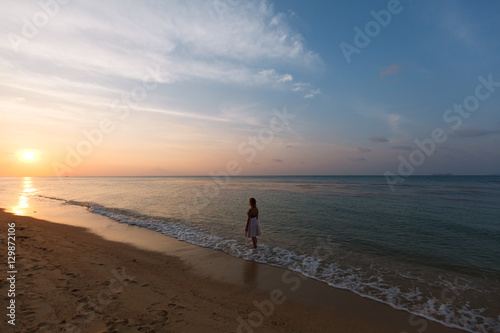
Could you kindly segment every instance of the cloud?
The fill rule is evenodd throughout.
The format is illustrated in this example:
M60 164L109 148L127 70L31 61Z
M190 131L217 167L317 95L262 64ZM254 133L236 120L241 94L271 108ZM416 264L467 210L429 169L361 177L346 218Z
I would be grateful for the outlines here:
M294 81L293 80L293 76L289 74L286 74L284 75L276 81L279 83L286 82Z
M293 84L293 86L292 90L296 92L303 91L310 87L310 85L309 83L297 82Z
M206 121L225 122L230 122L231 120L227 117L216 117L208 116L203 114L199 114L191 112L184 112L176 110L162 109L151 108L143 107L137 107L132 110L143 112L163 114L162 115L184 118L196 119Z
M402 117L400 115L394 114L387 114L388 120L394 132L395 131L399 131L399 124L401 120Z
M133 2L109 1L104 5L99 2L83 2L72 5L71 11L61 9L35 37L20 45L22 57L14 61L26 63L47 63L55 64L66 73L70 72L89 73L103 77L142 80L145 68L158 66L162 71L158 81L162 83L171 83L195 80L206 80L229 84L281 86L293 91L296 83L290 71L306 72L321 66L322 62L317 54L306 49L303 37L291 27L286 14L275 12L272 4L267 1L230 3L199 0L189 1L152 1L146 2ZM22 18L31 16L40 9L36 3L30 5L13 3L8 13L0 14L0 19L15 33L21 36ZM12 53L13 47L8 38L0 39L0 55Z
M395 64L386 68L380 72L379 77L382 78L386 76L388 76L396 74L401 71L402 67L399 65Z
M438 23L445 32L447 39L453 40L465 46L472 52L476 52L479 50L483 49L482 40L479 36L480 35L477 30L477 25L471 19L471 15L468 14L470 9L463 7L459 2L449 2L439 10L435 12Z
M377 136L372 136L368 139L372 142L381 143L390 141L385 137Z
M412 151L415 149L411 146L392 146L391 149L397 150Z
M315 89L317 90L312 90L307 94L303 97L307 99L308 98L313 98L315 95L320 94L320 89Z
M292 84L292 86L291 90L295 92L307 92L304 96L304 98L311 98L318 94L320 94L320 89L314 89L310 83L298 82L296 82Z
M284 162L283 161L282 159L273 159L273 162L280 163Z
M413 121L409 119L403 113L403 111L399 111L399 114L395 113L391 111L392 106L383 104L366 103L358 100L354 107L356 112L366 118L374 118L376 122L382 121L388 125L392 130L396 134L402 135L406 134L401 131L402 125L411 123Z
M500 132L499 130L494 131L490 130L482 130L468 129L464 129L462 130L458 130L454 131L454 134L459 137L465 138L478 137L494 134L499 134Z
M359 147L357 148L359 152L364 153L372 152L372 150L368 148Z
M364 158L349 158L349 160L357 162L362 162L367 160Z

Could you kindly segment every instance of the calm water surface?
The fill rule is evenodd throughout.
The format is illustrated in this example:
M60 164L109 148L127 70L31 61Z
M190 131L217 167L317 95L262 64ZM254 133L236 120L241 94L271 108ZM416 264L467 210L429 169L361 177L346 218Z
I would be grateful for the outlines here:
M411 177L392 192L383 177L311 177L238 177L216 179L209 177L136 177L56 178L0 178L0 206L21 215L30 213L33 205L71 205L85 207L93 213L106 216L118 222L138 225L190 243L223 251L234 256L295 270L336 287L346 289L377 300L471 332L500 332L500 176L450 177ZM249 239L243 238L249 197L256 197L259 210L262 235L259 239L259 249L253 250Z

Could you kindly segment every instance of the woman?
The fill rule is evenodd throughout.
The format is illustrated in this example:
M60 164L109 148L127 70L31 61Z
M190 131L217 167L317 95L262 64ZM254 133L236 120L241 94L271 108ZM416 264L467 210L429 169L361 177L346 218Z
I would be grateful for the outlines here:
M259 212L257 207L256 204L256 199L254 198L250 198L249 202L250 206L250 208L247 213L247 217L248 215L245 231L245 237L252 238L254 248L257 248L257 237L255 236L260 236L261 234L258 222L258 216Z

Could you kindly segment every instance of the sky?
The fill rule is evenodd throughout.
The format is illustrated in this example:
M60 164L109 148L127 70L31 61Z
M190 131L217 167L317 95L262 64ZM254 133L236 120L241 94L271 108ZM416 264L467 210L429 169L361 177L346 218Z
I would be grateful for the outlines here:
M476 1L454 0L310 1L286 0L253 1L233 0L141 1L26 0L2 2L0 16L0 176L131 176L234 175L382 175L398 177L433 174L500 174L500 2L492 0Z

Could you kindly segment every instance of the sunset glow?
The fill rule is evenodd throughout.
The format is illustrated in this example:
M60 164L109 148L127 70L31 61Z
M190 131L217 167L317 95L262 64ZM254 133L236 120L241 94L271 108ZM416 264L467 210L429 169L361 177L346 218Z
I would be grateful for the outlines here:
M36 155L36 153L31 151L26 151L22 153L22 158L25 160L29 161L33 161L35 159Z
M115 1L51 2L54 8L35 1L13 1L0 15L0 69L0 140L0 176L135 176L206 175L223 172L230 161L238 161L242 175L385 175L452 173L457 174L498 174L500 134L499 42L500 24L494 15L500 8L500 2L490 0L472 4L466 1L446 2L401 2L389 11L387 1L338 2L264 1L195 1L127 2ZM30 22L42 17L48 20Z

